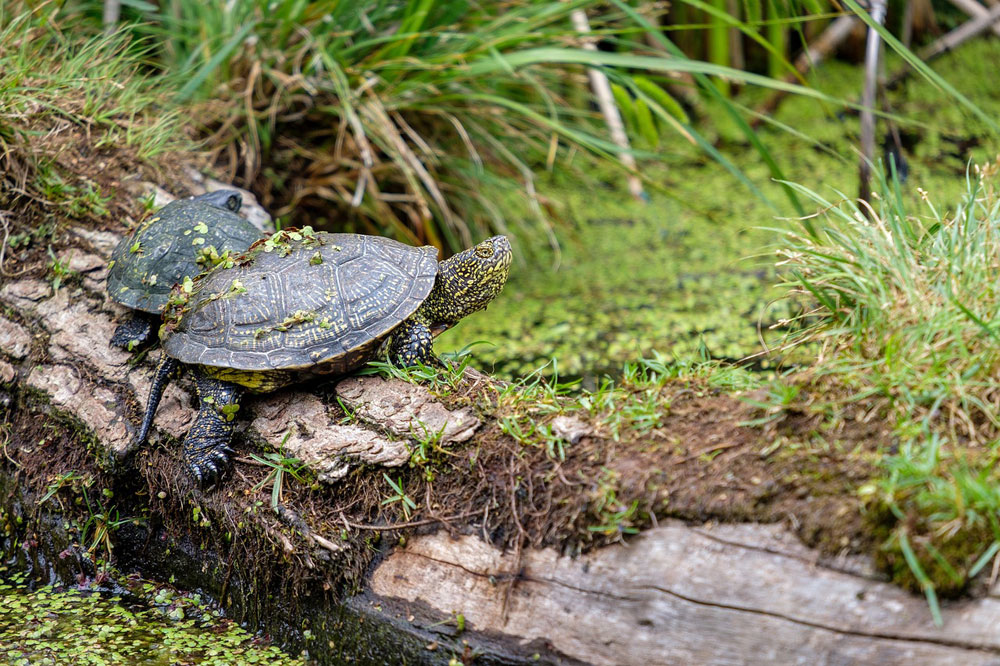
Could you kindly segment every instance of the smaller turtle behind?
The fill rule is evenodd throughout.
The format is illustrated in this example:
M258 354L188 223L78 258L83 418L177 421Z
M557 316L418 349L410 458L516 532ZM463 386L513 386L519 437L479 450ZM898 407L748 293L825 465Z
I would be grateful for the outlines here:
M242 252L263 235L252 224L237 214L242 204L242 196L237 190L219 190L188 199L176 200L164 206L118 244L109 263L107 287L111 299L136 311L131 318L116 328L110 343L127 350L144 345L153 338L154 325L169 297L172 286L228 259L228 253Z

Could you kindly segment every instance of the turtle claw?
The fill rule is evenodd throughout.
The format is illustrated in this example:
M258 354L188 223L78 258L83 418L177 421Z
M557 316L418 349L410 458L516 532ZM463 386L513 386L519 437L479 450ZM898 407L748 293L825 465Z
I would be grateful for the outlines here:
M186 456L189 470L200 487L211 487L222 475L229 462L229 456L233 450L226 446L203 452L199 457L191 456Z
M201 403L198 417L184 440L184 458L190 472L202 487L212 486L222 475L234 451L229 445L233 436L234 424L221 415L221 411L224 407L235 404L242 390L238 386L209 378L199 373L196 378L199 398Z

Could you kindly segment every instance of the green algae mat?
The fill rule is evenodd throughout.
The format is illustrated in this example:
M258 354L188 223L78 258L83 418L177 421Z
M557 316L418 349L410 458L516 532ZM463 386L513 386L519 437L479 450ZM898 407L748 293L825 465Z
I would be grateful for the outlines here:
M478 313L441 337L438 349L457 351L472 345L477 365L505 377L517 377L553 361L544 373L584 379L591 387L603 373L618 376L624 363L659 352L680 359L751 360L754 368L771 368L784 357L764 352L782 344L789 329L783 323L798 312L776 287L775 254L783 230L800 228L795 211L759 157L724 114L708 106L698 111L708 120L700 130L769 200L762 200L724 170L679 140L665 146L641 168L647 182L648 203L629 198L622 174L585 172L574 176L540 176L547 201L567 224L555 229L559 252L529 249L546 245L543 239L523 240L521 263L514 264L506 290L486 312ZM896 116L909 172L903 191L909 201L919 203L924 192L941 205L958 200L965 188L968 163L989 161L1000 152L1000 143L978 122L930 84L915 77L889 95L891 111ZM790 96L777 111L774 125L762 124L761 137L783 168L786 177L835 200L837 190L852 198L857 192L858 117L844 109ZM990 80L989 63L1000 61L1000 45L994 40L977 40L934 62L934 69L986 112L1000 113L1000 93L981 83ZM832 61L811 76L810 84L834 96L849 99L861 88L861 69ZM752 109L769 93L746 88L735 100ZM810 214L816 206L801 199Z
M36 589L25 587L23 575L15 574L0 584L0 661L16 666L72 665L103 666L146 665L150 666L264 664L280 666L302 665L303 661L294 659L250 634L201 603L197 595L179 594L167 588L153 589L153 584L145 584L151 594L151 605L100 592L47 586Z

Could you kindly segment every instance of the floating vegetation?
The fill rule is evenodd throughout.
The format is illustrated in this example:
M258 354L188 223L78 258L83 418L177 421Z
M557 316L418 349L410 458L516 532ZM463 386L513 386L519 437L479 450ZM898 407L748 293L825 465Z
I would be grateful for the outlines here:
M5 582L0 582L0 660L7 664L29 666L68 664L100 666L153 665L210 665L259 664L296 666L304 663L301 659L293 658L247 632L202 601L198 595L181 594L168 587L160 587L150 582L135 582L139 596L151 598L149 604L115 594L72 588L55 588L48 586L32 590L25 583L25 575L4 573Z

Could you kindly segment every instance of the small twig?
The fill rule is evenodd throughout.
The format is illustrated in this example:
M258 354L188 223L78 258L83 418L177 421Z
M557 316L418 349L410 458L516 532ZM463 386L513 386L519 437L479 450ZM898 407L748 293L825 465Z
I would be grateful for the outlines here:
M990 578L989 585L990 590L992 590L997 582L998 576L1000 576L1000 552L994 557L992 570Z
M716 451L729 449L743 445L743 442L734 442L714 446L701 450L686 457L676 463L677 464L682 464L696 459L702 456Z
M332 552L338 552L343 550L343 546L335 543L315 533L310 533L308 537L321 546Z
M0 211L0 222L3 226L3 240L0 244L0 275L8 277L17 277L26 273L31 270L30 266L19 271L13 272L8 272L4 266L6 252L10 235L9 224L7 220L8 211Z
M641 200L645 197L642 184L636 173L636 162L631 150L629 142L619 110L615 104L610 85L606 74L598 68L590 67L587 72L598 105L603 115L613 142L620 148L619 158L630 172L628 179L629 190L633 197ZM573 10L570 15L574 28L579 33L585 35L591 32L585 10ZM596 51L597 47L591 39L585 38L581 46L585 50Z
M106 35L114 32L119 21L121 4L120 0L104 0L103 17L103 24Z
M242 463L255 466L264 467L268 467L270 468L274 466L254 459L237 456L233 458L233 460Z
M361 530L378 531L389 531L437 523L444 523L448 521L456 520L474 515L479 511L471 511L442 518L435 518L388 525L366 525L353 523L347 520L343 513L341 513L341 518L344 525L350 528Z
M501 618L501 626L505 626L508 620L509 600L520 573L522 560L522 547L526 539L525 531L521 523L518 513L516 490L514 484L510 484L510 491L511 514L517 528L519 537L516 543L515 550L515 561L514 572L505 591L502 607ZM514 470L511 469L512 478Z
M949 0L950 3L961 10L972 18L983 18L989 16L989 10L985 7L975 0ZM995 35L1000 36L1000 25L993 23L990 28Z
M439 517L436 512L432 509L431 502L431 486L429 483L426 487L425 496L425 501L426 509L431 518L436 518L447 528L450 533L454 536L457 532L454 526L450 523L448 519Z
M560 465L555 467L555 471L558 477L563 484L570 487L574 486L585 485L581 482L578 483L570 482L564 475Z
M987 12L960 25L917 53L921 60L925 63L955 48L989 29L1000 20L1000 5L995 5ZM887 85L889 89L893 89L915 70L907 64L890 77Z
M333 553L337 553L343 550L343 546L339 544L335 543L316 533L307 525L305 521L298 512L285 506L279 504L276 508L276 512L280 520L301 533L303 537Z
M859 199L869 202L871 198L871 170L874 162L875 138L875 111L881 43L881 37L876 29L869 27L866 48L865 71L865 79L862 98L862 106L860 122L861 144L861 156L859 164ZM869 14L875 23L881 27L886 15L887 5L886 0L873 0Z

